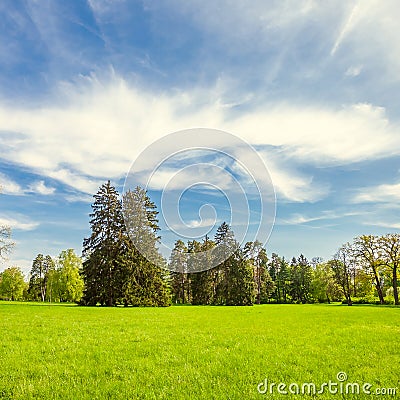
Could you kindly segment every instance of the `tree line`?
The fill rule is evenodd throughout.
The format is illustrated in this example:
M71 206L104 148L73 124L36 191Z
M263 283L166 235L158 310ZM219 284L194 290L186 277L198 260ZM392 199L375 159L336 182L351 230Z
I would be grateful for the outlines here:
M0 298L8 300L40 301L45 302L76 302L80 300L83 294L84 282L81 275L82 269L82 259L71 249L61 251L59 257L53 258L49 255L38 254L33 261L28 281L25 281L24 275L19 267L11 267L0 273Z
M168 262L159 254L157 246L160 240L156 206L151 200L145 190L139 187L125 193L122 198L109 181L102 185L94 196L90 218L91 235L83 241L82 257L77 256L72 249L64 251L54 260L49 256L37 255L33 262L28 282L24 282L22 271L16 267L9 268L0 274L0 298L15 300L22 299L40 301L75 301L82 305L123 306L168 306L172 304L223 305L247 305L267 303L307 303L341 301L349 305L357 303L399 304L397 282L397 272L400 261L400 234L388 234L383 236L363 235L340 247L332 259L327 261L317 257L309 261L302 254L289 260L273 252L269 258L263 245L257 241L247 243L241 247L229 225L223 222L212 239L207 236L202 240L176 241ZM163 263L171 272L161 268ZM224 260L215 266L215 260ZM222 258L221 252L229 256Z
M191 254L217 246L218 239L211 241L206 239L202 242L190 241L186 246L181 240L177 241L171 255L170 262L176 271L171 274L173 301L177 303L209 304L296 303L307 303L340 301L349 305L356 303L389 304L399 304L397 285L397 267L400 260L400 234L388 234L383 236L364 235L355 238L353 242L342 245L332 259L325 262L320 258L314 258L310 261L302 255L289 261L273 252L269 259L260 242L248 242L224 263L207 271L193 274L184 272L190 270Z

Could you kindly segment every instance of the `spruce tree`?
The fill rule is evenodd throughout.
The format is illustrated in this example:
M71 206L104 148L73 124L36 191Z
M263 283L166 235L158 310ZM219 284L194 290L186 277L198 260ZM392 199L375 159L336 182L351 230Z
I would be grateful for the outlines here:
M224 222L217 230L215 237L215 241L217 246L214 253L218 260L223 260L215 269L215 278L216 286L214 304L239 305L252 305L254 300L254 275L252 266L245 258L233 233L228 224Z
M190 277L188 273L188 250L185 244L182 240L176 240L174 248L171 253L169 266L171 271L171 284L173 302L183 304L191 302Z
M226 222L223 222L218 228L214 238L216 245L212 255L218 264L213 270L213 304L226 304L226 299L230 297L230 268L233 267L232 258L233 253L239 248L239 246L234 237L234 233Z
M167 306L171 304L171 294L167 279L167 272L160 266L165 265L165 261L158 250L159 237L157 233L160 229L158 225L156 205L152 202L144 189L137 187L132 191L127 191L123 197L123 213L129 239L126 250L120 260L124 273L127 278L124 283L123 292L124 304L138 306Z
M262 245L262 243L257 240L254 242L247 242L243 250L245 258L250 262L253 268L254 272L254 281L256 296L256 303L259 304L268 302L271 295L275 289L275 285L267 269L268 257L265 249Z
M213 304L213 278L215 271L209 267L212 265L212 250L215 246L215 242L211 240L206 236L202 243L195 241L189 242L188 246L189 252L189 258L188 262L189 266L189 270L194 270L205 269L205 270L191 274L191 282L192 304L201 305ZM199 263L202 265L192 265L195 263ZM190 257L190 253L194 255L194 257Z
M88 305L95 305L99 303L102 305L111 306L116 305L116 303L121 296L121 286L123 279L118 261L118 257L123 246L123 239L125 235L125 230L121 205L118 194L114 186L109 181L100 187L96 195L94 195L90 224L92 233L89 238L84 239L83 246L83 275L85 283L85 288L82 303Z

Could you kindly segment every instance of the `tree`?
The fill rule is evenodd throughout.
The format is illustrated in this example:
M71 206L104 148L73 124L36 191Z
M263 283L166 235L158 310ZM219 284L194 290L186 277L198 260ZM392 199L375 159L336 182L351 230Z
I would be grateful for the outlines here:
M384 264L382 260L380 245L380 241L378 237L373 235L362 235L354 239L352 249L354 255L357 259L364 267L368 273L371 273L374 279L375 285L381 305L384 304L383 284L384 282L382 274L382 268Z
M0 260L5 260L7 256L12 250L15 244L11 240L11 228L8 226L4 225L0 225Z
M288 300L288 296L291 291L290 273L288 264L284 258L275 253L272 253L270 262L268 263L269 269L269 274L274 284L274 289L273 294L275 299L277 303L284 302L285 304Z
M346 299L348 306L352 306L351 291L351 271L354 266L355 261L354 257L354 253L350 244L348 243L339 248L339 249L335 255L333 260L328 261L328 263L334 273L335 279L338 284L341 288Z
M24 291L26 284L24 280L24 276L20 268L16 267L10 267L3 271L0 275L0 297L12 300L13 301L22 299Z
M183 304L191 302L190 278L188 272L188 250L186 246L182 240L177 240L175 244L174 248L171 253L169 266L171 271L171 285L173 301L176 303L180 303Z
M30 296L34 300L40 300L44 302L46 299L47 283L49 276L48 272L54 269L54 262L50 255L44 257L43 254L38 254L34 260L32 266L30 274L29 287L28 291Z
M281 292L281 297L279 297L279 301L283 301L283 303L287 303L287 298L290 291L290 284L291 286L290 278L290 274L288 262L286 261L284 257L279 257L279 269L278 271L276 284L278 284L281 289L280 294Z
M169 306L171 303L171 297L170 288L167 281L167 275L164 268L165 261L159 252L157 247L159 240L157 233L160 229L158 225L156 205L149 198L146 191L140 187L136 187L133 191L127 191L123 197L123 213L126 227L129 238L124 240L124 250L122 251L118 261L123 268L124 282L122 286L124 303L126 306L130 304L136 306Z
M250 261L245 259L240 248L229 258L228 281L228 290L226 294L225 303L227 305L248 306L253 305L254 301L255 288L254 279L254 269L253 265Z
M216 246L213 253L217 260L221 261L218 266L214 269L215 277L215 296L214 300L215 304L238 305L252 305L254 301L254 280L253 267L250 262L246 260L239 246L229 225L223 222L217 230L215 237Z
M253 267L254 271L254 283L256 291L256 303L259 304L264 303L268 301L275 287L270 275L267 270L268 257L265 249L262 245L262 243L256 240L255 242L248 242L245 244L243 252L246 259L250 262Z
M290 267L290 271L291 291L292 300L296 302L306 303L311 301L311 292L312 271L311 266L306 258L301 254L297 260L293 257Z
M215 247L215 242L209 239L207 235L206 235L202 243L195 240L188 242L188 265L189 271L198 271L201 269L205 269L205 270L191 274L191 282L192 304L199 305L205 305L212 304L214 301L215 269L211 269L212 261L212 251Z
M53 281L51 287L53 288L54 298L62 302L77 302L82 298L84 286L84 282L81 275L82 267L82 259L75 253L73 249L68 249L60 252L57 262L57 268L53 273Z
M102 185L94 196L94 202L92 206L93 211L90 215L91 236L83 241L83 276L85 284L85 288L82 302L86 305L95 305L98 303L109 306L114 306L118 300L122 295L121 290L122 284L120 270L118 263L118 256L123 246L123 239L125 232L125 228L122 213L122 208L117 191L109 181Z
M398 287L397 278L397 274L398 268L400 264L400 234L388 234L383 236L378 239L381 257L384 264L391 272L392 284L393 290L393 294L395 305L399 305Z
M325 263L320 261L315 263L315 267L313 272L312 289L312 293L314 298L321 302L326 302L330 303L332 300L336 300L340 298L340 288L336 282L334 273L329 263Z
M227 223L223 222L218 228L214 238L216 246L212 254L215 262L219 263L213 270L213 300L214 304L226 304L226 300L230 295L229 293L231 289L230 284L231 284L230 277L230 269L233 268L233 260L232 256L239 248L239 246L235 239L234 234Z

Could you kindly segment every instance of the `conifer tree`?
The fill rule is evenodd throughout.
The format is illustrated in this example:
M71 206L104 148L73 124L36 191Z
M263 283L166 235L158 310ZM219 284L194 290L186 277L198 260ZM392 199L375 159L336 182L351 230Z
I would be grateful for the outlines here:
M189 251L189 270L193 271L194 270L205 269L205 270L191 274L191 282L192 304L203 305L213 304L213 279L215 271L210 268L212 261L212 250L215 246L215 242L209 239L207 234L202 243L195 241L189 242L188 247ZM201 264L200 268L196 265L191 265L192 262L197 262ZM200 257L196 256L191 258L190 255L197 253L201 255Z
M91 236L83 241L83 275L85 283L84 295L82 300L83 304L90 305L95 305L99 303L102 305L113 306L122 296L121 291L122 279L118 262L118 257L122 248L125 231L121 205L116 189L109 181L100 187L96 195L94 195L94 202L92 206L93 211L90 215Z
M167 279L167 273L159 266L165 264L165 261L159 252L157 245L159 241L159 237L157 233L160 229L158 225L156 205L152 202L144 189L137 187L132 191L127 191L123 197L123 213L129 239L125 244L125 250L119 261L126 277L123 288L123 299L125 305L144 306L167 306L171 304L171 294Z
M223 260L215 269L215 282L216 286L214 304L239 305L252 305L254 300L254 275L252 265L244 257L239 245L234 236L234 234L229 225L224 222L217 230L215 237L215 241L217 246L214 253L218 260Z
M256 303L259 304L263 303L268 302L271 295L275 288L275 285L270 276L267 270L268 257L265 249L262 245L262 243L256 240L255 242L247 242L243 250L245 258L250 262L253 268L254 272L254 281L256 296Z
M171 253L169 266L171 271L171 287L173 300L175 303L179 303L183 304L191 302L190 277L188 273L188 250L185 244L182 240L176 240L174 248Z

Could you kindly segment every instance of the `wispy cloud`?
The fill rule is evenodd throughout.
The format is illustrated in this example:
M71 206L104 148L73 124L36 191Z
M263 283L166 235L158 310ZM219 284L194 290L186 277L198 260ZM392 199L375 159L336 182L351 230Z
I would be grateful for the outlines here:
M334 210L326 210L317 215L305 215L298 213L293 214L288 218L281 218L277 220L277 224L287 225L291 225L306 224L310 222L320 221L325 220L335 220L343 218L357 216L365 214L366 213L361 211L357 212L343 212L341 213Z
M36 229L39 225L39 223L31 220L31 219L23 215L18 214L16 215L13 214L13 216L4 215L0 215L0 225L5 225L9 226L14 229L19 230L26 231L30 231Z
M266 109L259 107L234 118L230 117L230 112L214 103L196 107L204 102L203 94L195 91L166 96L141 90L121 79L114 78L104 85L93 78L67 88L68 96L63 92L64 101L62 105L36 108L12 108L0 103L0 129L24 133L24 139L17 147L4 149L0 148L0 156L6 160L24 165L41 174L58 180L85 193L93 193L104 178L119 179L127 172L132 161L148 145L158 138L174 131L193 126L202 126L206 120L207 125L220 128L236 134L253 144L275 146L284 157L289 166L291 157L305 162L322 164L349 163L400 154L399 127L389 121L383 108L367 104L356 104L338 110L316 107L303 107L280 104ZM297 201L309 201L310 195L296 195L290 192L291 188L308 187L312 181L312 177L286 176L283 167L272 172L275 184L285 197ZM314 197L323 196L327 189L323 187L316 190ZM18 191L18 187L8 185L10 190ZM39 185L42 194L50 192ZM179 109L186 109L185 113L179 113Z
M361 10L361 6L360 2L357 2L351 10L345 21L345 22L330 52L331 56L333 56L336 52L340 45L356 24L359 18Z
M9 177L2 173L0 173L0 193L14 195L21 195L25 192L24 191L20 185L18 183L11 179Z
M210 219L192 220L187 223L186 225L190 228L198 228L215 226L216 222L214 218L213 220L212 218Z
M27 191L30 192L42 195L50 195L54 193L56 189L52 187L48 187L46 186L44 181L42 180L34 182L33 183L29 185Z
M49 195L54 194L56 188L46 186L44 180L35 181L31 183L26 187L22 187L21 185L4 174L0 172L0 193L11 195L24 195L30 193L30 194Z
M353 197L352 201L355 203L369 203L374 202L381 203L398 203L400 200L400 183L396 184L385 184L363 188L358 190L358 193Z
M363 225L368 226L374 226L383 228L387 228L400 229L400 223L384 221L367 221L363 222Z

